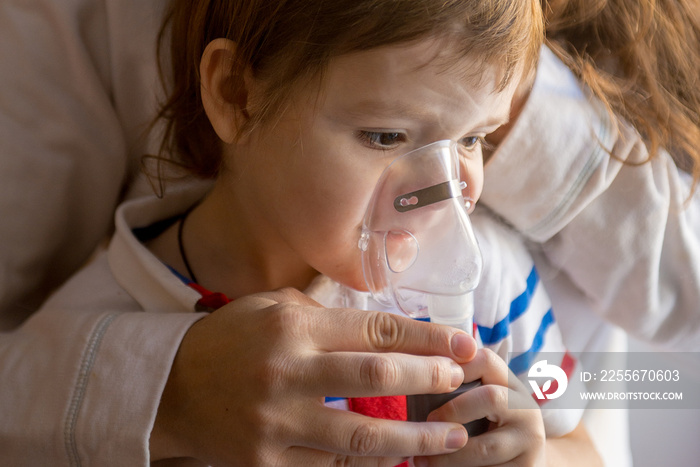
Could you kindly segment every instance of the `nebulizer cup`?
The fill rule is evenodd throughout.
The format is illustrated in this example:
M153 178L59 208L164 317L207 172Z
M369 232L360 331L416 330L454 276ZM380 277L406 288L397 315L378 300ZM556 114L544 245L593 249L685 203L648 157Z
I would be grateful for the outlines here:
M473 291L478 284L482 268L482 257L468 215L467 201L461 193L467 184L460 179L460 152L464 150L457 142L444 140L422 147L397 158L383 172L376 185L364 218L359 246L362 251L362 264L366 284L374 299L383 305L398 308L412 318L429 318L433 322L452 326L473 334ZM457 391L447 394L413 395L407 397L409 420L424 421L429 413L452 398L479 385L479 380L462 385ZM486 418L465 424L471 437L486 431L488 424Z

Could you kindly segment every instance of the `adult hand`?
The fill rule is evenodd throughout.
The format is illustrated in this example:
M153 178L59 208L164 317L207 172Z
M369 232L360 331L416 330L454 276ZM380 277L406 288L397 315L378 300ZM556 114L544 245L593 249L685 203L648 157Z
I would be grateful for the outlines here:
M474 357L477 345L468 334L449 327L420 322L386 313L341 309L325 309L298 291L286 290L249 296L235 301L197 322L185 335L173 365L158 412L151 439L152 459L167 457L192 457L214 465L305 465L395 465L408 456L446 454L462 448L466 442L466 430L459 424L451 422L415 423L374 419L357 414L324 407L324 396L357 397L422 393L440 393L452 391L462 383L464 374L460 365Z
M464 393L432 412L428 417L428 421L437 421L465 423L485 417L492 423L488 432L469 439L465 447L459 451L451 454L433 457L424 457L414 460L417 467L432 467L457 465L466 467L502 465L523 466L545 466L546 439L541 412L527 389L515 376L509 378L510 371L505 362L489 349L480 349L472 361L463 366L465 374L465 381L482 380L483 385Z

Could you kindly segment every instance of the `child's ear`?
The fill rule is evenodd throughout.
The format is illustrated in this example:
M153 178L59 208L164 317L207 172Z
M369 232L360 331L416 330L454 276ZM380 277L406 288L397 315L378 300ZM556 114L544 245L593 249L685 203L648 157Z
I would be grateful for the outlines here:
M240 127L250 118L246 109L248 102L248 95L250 82L247 68L243 69L237 69L233 67L237 51L235 42L221 38L215 40L208 44L203 54L200 64L201 96L204 109L215 131L221 140L230 144L236 140Z

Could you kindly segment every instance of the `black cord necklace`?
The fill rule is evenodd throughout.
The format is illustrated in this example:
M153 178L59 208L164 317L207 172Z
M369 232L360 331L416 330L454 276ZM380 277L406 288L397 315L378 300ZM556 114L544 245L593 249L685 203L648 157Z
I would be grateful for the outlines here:
M184 226L185 221L191 211L191 209L184 213L179 222L177 236L179 251L183 262L187 270L187 272L190 278L194 283L198 283L195 275L193 272L186 255L182 239L183 232Z

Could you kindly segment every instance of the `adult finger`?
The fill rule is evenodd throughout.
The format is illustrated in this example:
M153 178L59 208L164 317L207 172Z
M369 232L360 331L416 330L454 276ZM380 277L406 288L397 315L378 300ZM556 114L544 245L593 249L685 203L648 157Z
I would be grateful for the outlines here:
M332 351L397 352L419 355L439 355L449 357L458 362L467 362L476 354L476 344L473 338L465 332L446 326L423 322L385 312L352 310L348 309L328 309L322 311L318 326L326 331L316 335L315 343L320 350Z
M464 376L462 367L448 357L422 357L396 353L331 352L309 356L303 363L304 370L298 377L300 390L311 396L320 394L335 397L359 397L452 392L462 384Z
M476 343L469 334L451 327L422 322L384 312L344 309L325 309L305 295L293 289L282 289L277 291L251 295L235 301L231 306L239 312L260 312L273 322L269 326L284 326L298 340L310 344L319 350L328 351L391 352L398 352L419 355L439 355L449 357L460 363L466 362L475 356Z
M306 447L348 456L373 457L400 457L433 455L449 453L462 448L467 441L467 432L461 424L439 422L433 423L422 423L377 419L350 412L319 406L309 414L311 423L305 424L298 443Z
M304 447L293 446L287 449L283 454L283 459L280 465L294 467L302 466L307 467L334 467L338 466L355 467L393 467L407 460L407 458L397 457L372 457L350 456L332 453Z
M416 467L450 467L454 466L467 467L478 467L506 465L515 466L516 464L508 462L513 461L513 457L503 454L510 452L513 447L509 446L513 440L507 437L500 437L488 432L488 434L483 434L475 438L470 438L467 444L471 449L465 448L458 452L444 455L427 457L420 457L415 459L414 463Z

